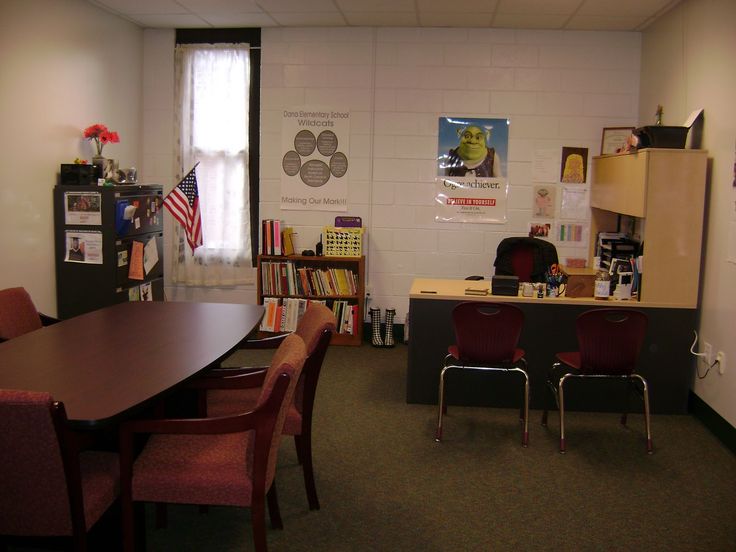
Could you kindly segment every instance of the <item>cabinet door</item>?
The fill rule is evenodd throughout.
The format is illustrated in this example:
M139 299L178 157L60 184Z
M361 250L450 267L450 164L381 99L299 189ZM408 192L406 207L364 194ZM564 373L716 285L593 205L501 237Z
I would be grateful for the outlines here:
M592 182L590 203L592 207L641 218L645 216L646 208L646 191L648 156L645 151L637 154L595 157L593 163L594 176Z
M163 215L162 210L163 200L160 194L127 194L116 199L115 206L115 230L117 236L122 237L147 233L161 231L163 227ZM128 207L132 212L127 220L122 217Z
M155 278L159 278L163 276L163 234L155 234L151 235L143 235L117 240L115 245L116 249L117 268L116 271L116 287L127 287L141 283ZM131 279L129 276L132 253L134 242L140 242L144 252L143 280Z

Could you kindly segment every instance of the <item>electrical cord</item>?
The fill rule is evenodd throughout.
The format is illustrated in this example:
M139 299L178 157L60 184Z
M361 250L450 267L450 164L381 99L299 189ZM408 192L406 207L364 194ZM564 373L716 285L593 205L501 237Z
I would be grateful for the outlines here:
M700 366L698 362L696 362L696 374L699 379L704 379L709 373L710 369L714 367L720 363L720 360L715 360L712 364L707 364L706 353L701 353L695 352L694 348L698 340L698 336L697 331L694 330L694 340L690 348L690 352L696 357L703 358L707 367L705 372L701 377L700 370Z

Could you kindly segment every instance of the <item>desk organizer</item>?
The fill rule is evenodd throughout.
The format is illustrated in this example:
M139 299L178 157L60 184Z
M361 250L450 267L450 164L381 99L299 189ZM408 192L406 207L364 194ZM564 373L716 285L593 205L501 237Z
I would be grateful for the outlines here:
M363 228L324 227L323 234L324 255L328 256L345 257L360 257L362 254L362 244Z

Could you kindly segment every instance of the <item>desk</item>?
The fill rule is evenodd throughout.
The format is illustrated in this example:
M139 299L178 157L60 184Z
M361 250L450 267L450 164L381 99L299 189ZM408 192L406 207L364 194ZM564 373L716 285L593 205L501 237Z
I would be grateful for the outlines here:
M410 292L410 322L406 399L408 403L437 404L439 376L448 347L455 339L451 321L451 310L461 301L512 302L524 312L525 320L519 346L525 350L529 368L532 408L555 407L551 394L545 385L547 371L554 361L555 352L578 350L575 324L577 316L588 309L602 307L634 308L645 312L649 318L648 333L639 359L638 372L649 381L652 413L686 413L694 360L689 350L696 324L697 310L652 302L620 301L599 301L592 298L538 298L465 295L465 288L490 287L490 281L415 279ZM448 375L446 396L450 404L518 408L521 400L521 384L510 375L500 374L491 379L481 374L455 371ZM623 388L619 393L614 382L594 382L574 380L565 385L572 390L566 396L566 405L572 409L610 411L619 411L623 405ZM572 391L574 384L584 390L580 392ZM632 400L632 408L639 406Z
M0 388L48 391L57 400L64 403L71 426L80 429L91 429L106 425L153 399L229 354L245 336L256 327L263 315L264 307L252 305L173 302L128 302L97 310L38 330L0 344Z

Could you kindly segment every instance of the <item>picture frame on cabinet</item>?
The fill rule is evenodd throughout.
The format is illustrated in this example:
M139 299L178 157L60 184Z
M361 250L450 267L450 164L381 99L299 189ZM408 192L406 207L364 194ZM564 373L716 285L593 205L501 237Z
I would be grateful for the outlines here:
M635 127L606 127L602 129L601 155L611 155L623 152L625 151L625 146L628 139L631 135Z

